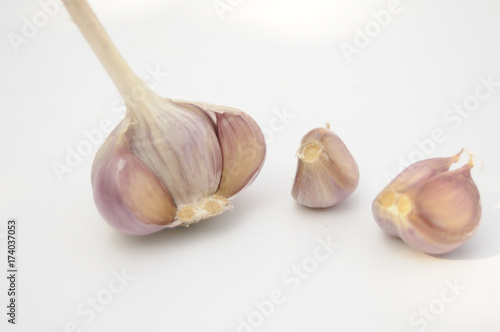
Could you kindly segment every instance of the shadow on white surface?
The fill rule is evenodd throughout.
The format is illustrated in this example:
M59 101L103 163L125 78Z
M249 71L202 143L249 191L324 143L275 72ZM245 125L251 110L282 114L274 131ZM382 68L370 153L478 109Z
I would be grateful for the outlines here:
M422 254L435 258L445 260L478 260L493 257L500 255L500 241L498 241L498 234L500 234L500 222L493 219L493 213L487 213L483 218L475 234L466 242L461 246L452 252L440 255L432 255ZM402 246L409 248L400 238L384 234L382 241L384 241L391 246Z

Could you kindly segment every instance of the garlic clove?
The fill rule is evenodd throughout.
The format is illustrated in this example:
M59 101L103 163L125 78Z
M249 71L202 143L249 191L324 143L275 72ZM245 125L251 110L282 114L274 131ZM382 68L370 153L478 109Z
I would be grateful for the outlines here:
M222 169L222 157L217 136L212 123L206 116L192 111L180 105L169 99L154 96L149 100L143 100L144 108L130 113L133 119L138 112L142 118L132 123L126 133L132 153L136 156L156 174L171 194L177 206L198 202L216 192L219 185Z
M254 120L245 114L217 113L217 125L223 159L223 170L217 194L230 198L246 187L252 184L262 167L265 157L265 142L264 137Z
M414 244L414 237L408 237L406 232L402 232L405 242L414 248L425 252L438 254L452 251L466 241L475 231L481 218L481 208L479 192L471 177L470 171L473 163L468 163L459 169L437 175L431 179L409 196L415 203L414 212L410 215L411 223L418 231L414 233L419 235L420 239Z
M190 105L197 107L213 121L219 141L222 157L222 174L218 189L216 193L224 197L230 198L252 183L262 168L266 153L265 140L261 130L255 121L245 113L239 110L234 108L197 102ZM178 101L186 106L187 102L182 102Z
M399 234L394 220L398 218L398 211L396 208L399 195L414 186L424 182L428 179L440 173L448 171L451 166L458 161L463 151L463 148L459 153L451 157L437 158L433 158L417 162L409 166L393 179L376 198L372 205L373 214L379 226L386 232L391 235L396 236Z
M345 145L339 137L327 127L328 128L317 128L312 130L303 137L300 148L297 153L298 163L295 180L292 190L292 196L299 204L313 208L324 208L336 205L344 200L354 192L358 185L359 181L359 169L354 159Z
M130 150L125 140L124 128L128 127L127 121L123 121L110 136L98 152L92 171L91 179L94 192L94 199L101 214L114 227L128 234L142 235L155 232L169 225L174 219L176 212L176 207L171 196L161 182L146 165L139 160Z
M481 218L481 208L479 192L471 176L471 170L473 164L471 155L468 163L460 168L452 171L445 170L447 164L447 168L457 161L462 152L450 158L435 158L413 164L406 174L427 174L423 177L415 176L411 182L406 175L406 186L400 187L401 180L399 176L378 195L372 206L375 219L381 228L391 235L397 236L414 249L431 254L440 254L449 252L457 248L473 235Z

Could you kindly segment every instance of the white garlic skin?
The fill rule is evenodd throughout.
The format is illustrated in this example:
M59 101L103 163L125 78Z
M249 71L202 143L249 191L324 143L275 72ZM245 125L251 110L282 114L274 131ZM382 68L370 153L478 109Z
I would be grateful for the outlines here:
M333 206L343 201L353 193L357 187L359 182L359 170L356 162L344 143L333 131L329 129L329 123L326 128L317 128L312 130L305 135L301 141L301 145L297 152L298 161L295 179L292 190L292 197L301 205L312 208L325 208Z
M458 161L463 150L456 155L446 158L434 158L425 160L412 164L395 178L375 199L372 205L372 211L377 224L387 233L400 238L411 247L422 252L435 255L451 252L467 241L475 233L481 218L481 210L480 195L477 187L472 179L470 171L473 165L471 156L468 163L460 168L449 171L450 166Z

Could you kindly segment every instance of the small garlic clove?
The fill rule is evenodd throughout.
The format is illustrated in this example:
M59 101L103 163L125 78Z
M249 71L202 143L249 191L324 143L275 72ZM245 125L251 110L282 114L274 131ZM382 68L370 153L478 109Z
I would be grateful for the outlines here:
M197 102L191 104L210 117L215 125L222 155L222 174L218 189L216 194L225 197L230 198L252 183L262 168L266 153L265 140L261 130L255 121L245 113L239 110L234 108ZM181 102L185 105L188 102Z
M91 178L94 191L94 199L101 214L114 227L128 234L141 235L152 233L169 226L174 219L176 212L176 207L171 196L161 182L130 150L125 140L124 132L128 126L125 121L122 122L103 145L97 155L93 166Z
M336 205L344 200L354 192L358 185L359 179L359 169L354 159L345 145L339 137L327 127L328 128L317 128L312 130L303 137L300 148L297 153L298 163L295 180L292 190L292 196L299 204L313 208L324 208Z
M417 190L409 194L410 200L415 202L414 211L409 217L416 230L414 237L408 236L408 232L402 231L401 233L404 241L414 248L424 252L438 254L452 251L465 242L475 231L481 218L481 210L480 197L477 187L472 180L470 172L473 164L469 163L456 170L440 174L432 178Z
M458 161L463 151L462 149L458 154L450 157L438 158L433 158L417 162L409 166L391 181L377 197L372 205L373 214L379 226L387 233L394 236L398 236L398 231L393 220L398 217L398 212L394 203L398 201L399 194L404 192L417 184L423 183L428 179L440 173L448 171L451 166Z
M473 165L471 155L469 162L460 168L449 172L449 168L459 157L462 152L450 158L435 158L413 164L409 170L405 170L402 174L393 180L377 197L372 206L375 219L381 228L391 235L397 236L414 249L431 254L441 254L449 252L459 247L472 236L478 225L481 218L481 208L479 191L472 179L470 172ZM401 186L403 177L405 180L405 185ZM407 175L413 173L413 178Z

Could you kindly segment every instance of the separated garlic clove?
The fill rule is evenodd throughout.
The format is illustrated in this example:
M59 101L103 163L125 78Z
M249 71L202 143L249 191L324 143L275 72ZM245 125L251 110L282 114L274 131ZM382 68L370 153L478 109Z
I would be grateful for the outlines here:
M148 234L164 228L189 225L224 212L232 207L229 199L245 187L252 183L263 165L266 150L264 137L259 127L253 119L242 111L233 108L202 103L194 103L159 97L142 82L130 69L113 44L85 0L63 0L65 6L116 85L127 105L126 116L111 134L96 155L91 175L95 202L104 219L117 229L130 234Z
M449 252L457 248L473 235L481 218L481 208L479 191L471 176L471 170L473 166L472 155L469 155L469 162L460 168L449 171L450 166L459 160L462 150L458 154L448 158L435 158L422 161L412 164L394 179L375 199L372 205L373 214L378 225L389 234L400 238L414 249L431 254L441 254Z
M324 208L336 205L344 200L354 192L358 185L359 179L359 169L354 159L345 145L342 141L330 128L329 123L326 128L317 128L312 130L303 137L299 150L297 151L298 163L295 179L292 190L292 196L299 204L313 208Z

